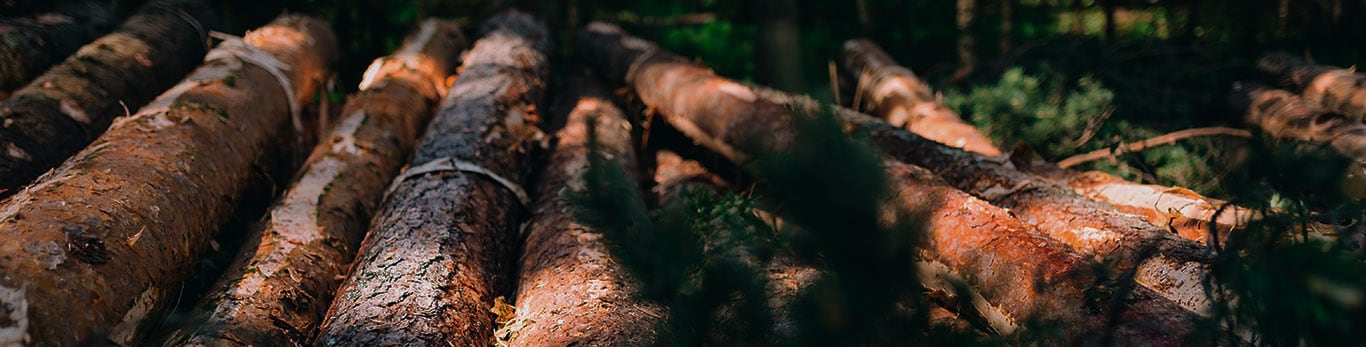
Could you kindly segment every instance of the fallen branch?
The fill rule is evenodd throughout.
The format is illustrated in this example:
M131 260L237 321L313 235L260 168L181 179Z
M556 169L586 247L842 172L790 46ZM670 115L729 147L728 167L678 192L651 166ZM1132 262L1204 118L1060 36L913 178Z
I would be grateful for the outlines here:
M948 266L968 278L991 300L1017 319L1039 315L1042 319L1063 322L1064 334L1072 342L1099 338L1109 307L1086 306L1089 287L1098 282L1090 266L1066 245L1038 234L1006 212L946 186L933 184L925 170L889 161L888 174L903 206L916 208L929 200L936 210L926 214L940 219L930 220L931 251ZM773 92L759 92L721 77L607 24L593 23L577 37L579 55L604 75L632 88L643 103L660 113L667 121L694 140L738 163L745 163L753 152L786 149L792 141L791 114ZM1137 288L1118 314L1118 338L1140 344L1170 344L1191 329L1192 314L1145 288ZM866 116L846 113L840 116L848 125L869 131L877 143L901 160L910 160L916 148L935 148L928 154L942 160L965 160L962 150L949 148ZM1122 215L1083 204L1089 211L1106 217ZM1173 257L1182 257L1196 249L1175 248L1168 250ZM1128 246L1115 237L1105 245ZM893 153L891 146L906 146L910 149ZM1045 192L1066 196L1055 187ZM921 161L949 169L939 161Z
M321 346L431 345L484 346L494 344L494 298L512 290L519 226L526 217L526 197L519 184L530 174L531 151L539 147L537 105L543 96L551 37L544 24L527 14L511 11L493 17L481 27L482 36L465 55L460 73L418 145L408 170L394 179L346 281L340 287L314 343Z
M270 211L267 218L251 232L241 254L194 312L200 313L195 325L169 340L178 345L304 345L317 328L342 275L366 229L367 223L385 188L409 156L419 131L425 126L445 88L444 81L454 70L459 54L467 45L457 22L431 19L423 22L395 54L374 61L359 93L345 105L339 125L314 151L302 169L302 173Z
M515 346L571 346L576 345L639 346L655 344L661 337L657 329L664 319L665 309L636 295L639 285L613 256L602 234L580 223L568 198L569 193L583 194L587 186L582 175L589 166L589 131L593 131L597 150L606 165L618 165L624 173L636 172L636 160L631 138L631 125L621 110L614 105L607 90L588 78L577 78L568 83L554 112L568 121L555 135L557 142L537 187L538 201L531 207L535 214L528 227L515 303L517 316L498 333L500 345Z
M1169 145L1185 139L1210 136L1224 136L1244 138L1250 138L1251 134L1248 130L1223 127L1205 127L1203 128L1192 128L1177 131L1142 140L1119 145L1113 148L1100 149L1085 153L1074 155L1057 162L1057 166L1064 168L1070 168L1080 164L1106 158L1111 158L1122 155L1141 152L1147 149L1165 145Z
M147 4L115 31L83 47L64 62L54 67L0 104L0 118L5 120L0 132L0 189L15 190L83 148L107 129L115 117L124 116L127 109L137 109L178 81L202 61L208 48L207 35L213 21L208 5L192 0L166 0Z
M310 101L336 52L335 38L326 23L305 17L286 16L241 38L226 41L210 52L203 66L139 113L119 120L91 146L5 202L0 211L0 276L0 307L12 308L8 320L0 321L0 345L39 344L67 345L104 344L100 336L120 345L138 345L149 318L176 301L179 289L196 261L251 183L259 157L294 143L280 139L298 135L291 126L292 105Z

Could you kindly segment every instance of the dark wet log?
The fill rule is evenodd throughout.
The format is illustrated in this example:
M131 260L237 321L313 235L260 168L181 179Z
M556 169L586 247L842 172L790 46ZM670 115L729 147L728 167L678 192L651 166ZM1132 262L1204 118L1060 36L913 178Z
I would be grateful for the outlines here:
M456 21L426 20L394 54L374 61L359 92L346 103L338 127L318 146L302 168L302 173L249 236L246 247L199 307L196 327L178 332L167 345L202 345L206 346L304 344L315 333L374 211L389 183L409 157L417 136L446 90L445 80L455 69L459 53L468 45Z
M1065 324L1065 336L1073 342L1099 338L1109 306L1095 303L1094 287L1103 280L1096 278L1090 265L1065 244L1036 232L1001 209L946 186L929 190L926 170L889 162L888 175L906 207L918 207L927 202L934 204L931 251L952 269L973 280L984 296L1019 319L1034 314ZM578 34L579 54L602 73L632 88L643 102L692 139L736 162L745 162L751 152L786 149L792 138L791 120L794 116L784 104L805 100L792 106L811 112L814 101L784 97L772 91L759 92L727 80L607 24L595 23ZM1164 345L1174 343L1192 328L1193 315L1177 304L1145 288L1138 288L1120 307L1124 310L1118 323L1117 338L1127 343ZM924 152L939 160L967 160L975 155L984 161L992 159L931 141L870 117L849 112L840 116L848 125L869 132L877 143L899 160L915 160L916 149L934 149ZM1136 228L1150 226L1134 217L1114 212L1034 177L1012 186L1032 185L1068 199L1061 212L1076 208L1106 217L1124 218ZM951 168L986 175L998 174L1010 178L1029 177L1023 173L987 163L968 162L980 168ZM1118 241L1124 235L1114 231L1099 230L1116 238L1099 246L1136 247ZM1179 244L1193 249L1162 250L1173 256L1199 255L1194 245ZM948 170L950 166L940 162L918 160ZM907 147L903 150L888 149L893 146ZM999 198L1011 194L991 194Z
M605 163L618 166L626 173L636 172L636 160L631 137L631 125L621 110L614 105L607 90L590 79L580 78L570 82L552 112L568 122L555 134L556 144L537 186L537 201L533 206L534 216L529 226L521 262L520 278L515 302L516 318L499 333L500 342L513 346L642 346L654 344L659 338L664 308L636 296L639 286L613 257L603 235L578 222L567 194L571 192L583 194L586 187L582 175L589 167L589 129L594 130L598 153L608 159Z
M840 59L844 80L857 81L843 84L858 96L850 103L866 110L895 126L903 127L925 138L988 156L1001 155L986 136L961 120L956 113L940 104L933 95L930 88L909 70L898 65L874 43L866 40L852 40L845 43ZM1082 172L1060 168L1053 164L1031 161L1016 164L1090 199L1106 203L1120 211L1141 216L1155 226L1175 230L1183 237L1203 244L1208 239L1211 224L1225 234L1257 218L1251 210L1236 206L1223 207L1227 202L1205 197L1188 189L1131 183L1115 176L1098 171Z
M1366 162L1366 126L1361 120L1326 110L1290 92L1253 83L1241 83L1236 85L1230 98L1231 103L1236 109L1245 110L1244 118L1247 123L1262 129L1274 137L1306 142L1325 144L1342 155L1359 163Z
M498 15L483 25L483 35L466 55L459 76L421 140L408 171L396 178L370 228L351 273L328 312L315 343L326 346L429 345L481 346L493 344L495 324L490 310L496 297L511 292L520 226L527 216L525 196L518 185L530 174L530 152L540 146L536 104L542 100L548 66L549 36L543 24L533 17L516 11Z
M1259 69L1272 76L1280 83L1291 87L1300 93L1306 103L1356 119L1366 119L1366 74L1357 73L1354 68L1348 69L1314 64L1298 57L1282 52L1266 54L1258 62Z
M206 4L192 0L170 0L149 3L112 33L83 47L73 55L0 103L0 148L0 190L14 191L83 148L106 130L114 119L140 107L184 77L186 73L201 63L207 49L207 34L214 21Z
M0 93L6 94L20 88L36 77L112 27L116 22L109 3L105 1L80 1L69 3L62 3L51 10L24 16L0 19Z
M104 339L123 345L137 344L150 317L177 300L178 289L221 224L229 218L257 169L256 156L279 148L281 139L292 136L291 106L311 100L336 52L335 39L326 23L305 17L284 17L237 40L226 41L211 52L203 66L139 113L119 120L91 146L4 203L0 213L0 279L0 307L8 308L10 319L0 323L0 345L27 343L62 345L101 344Z
M1000 155L1001 151L994 146L990 139L965 122L953 111L941 103L928 86L908 69L900 66L886 53L873 42L861 38L845 42L839 58L842 84L852 98L846 103L881 117L895 126L902 127L931 140L991 156Z

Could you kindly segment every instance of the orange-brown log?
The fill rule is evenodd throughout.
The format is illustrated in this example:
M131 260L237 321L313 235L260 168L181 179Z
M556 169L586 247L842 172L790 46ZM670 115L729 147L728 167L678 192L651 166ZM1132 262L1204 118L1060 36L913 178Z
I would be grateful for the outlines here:
M1359 120L1366 119L1366 74L1356 73L1355 68L1347 69L1315 64L1290 54L1282 52L1266 54L1258 62L1258 68L1271 75L1282 84L1290 86L1300 94L1309 104Z
M941 105L932 96L930 88L909 70L898 65L873 42L859 39L846 42L840 57L845 78L857 83L846 83L845 88L853 88L858 105L895 126L902 126L922 137L988 156L995 156L1001 153L987 138L971 126L961 121L956 113ZM1082 172L1059 168L1053 164L1029 162L1023 168L1066 187L1085 197L1108 204L1121 211L1138 215L1156 226L1176 230L1180 236L1202 243L1208 239L1211 224L1224 233L1244 225L1256 217L1251 210L1236 206L1221 209L1227 202L1205 197L1188 189L1132 183L1100 171ZM907 120L925 119L919 126L913 121L903 125Z
M928 202L933 205L930 252L954 270L971 279L984 296L1018 319L1036 315L1048 320L1064 322L1066 338L1075 342L1098 337L1108 307L1088 306L1088 291L1099 281L1088 262L1064 244L1037 232L1014 218L1008 212L946 186L929 183L928 171L889 161L888 175L905 207L918 207ZM789 147L794 131L789 123L795 115L773 96L775 92L759 92L721 77L608 24L594 23L577 35L578 54L605 75L630 87L644 103L689 137L736 162L743 163L756 151L774 151ZM1158 294L1140 286L1124 305L1117 331L1120 340L1136 344L1172 344L1191 329L1193 314ZM956 154L962 160L965 152L920 137L867 116L843 114L841 120L870 131L879 144L900 140L902 146L936 149L939 159ZM892 152L900 160L908 160L913 151ZM1093 205L1081 205L1090 212L1107 213ZM1071 194L1052 187L1056 195ZM1043 185L1039 179L1030 182Z
M282 138L294 137L290 106L310 101L336 53L335 38L326 23L306 17L285 16L239 40L228 40L210 52L203 66L137 114L119 120L91 146L4 203L0 213L0 277L0 303L9 318L0 322L0 345L36 344L49 345L103 344L106 340L122 345L137 344L150 317L176 301L179 288L221 224L229 218L256 170L255 157L280 147Z
M1258 127L1274 137L1326 145L1342 155L1359 163L1366 162L1366 125L1361 120L1327 110L1299 96L1284 90L1272 88L1254 83L1240 83L1235 86L1231 99L1234 108L1245 109L1244 119L1248 124Z
M430 19L424 22L393 55L375 60L362 82L361 91L347 102L338 125L313 152L301 170L301 174L249 235L246 246L224 276L202 301L194 328L182 330L168 344L199 346L306 344L309 336L313 335L354 252L387 185L407 159L420 130L425 126L437 102L445 92L445 81L457 65L459 52L468 45L455 21Z
M314 342L324 346L431 345L484 346L494 344L495 322L490 310L496 298L513 290L517 244L529 201L520 185L530 174L532 151L540 147L537 108L544 91L551 37L543 23L524 13L511 11L493 17L481 27L481 37L463 57L463 67L424 135L420 139L409 169L395 179L372 223L348 278L340 287Z
M642 346L657 343L661 333L658 329L664 320L664 308L636 295L639 285L613 256L602 234L579 222L567 193L587 193L583 175L589 164L589 130L595 134L596 151L606 159L603 164L617 166L627 174L637 172L636 159L631 138L631 124L605 88L589 78L577 78L568 83L552 111L566 123L555 135L556 143L536 188L537 201L532 207L534 216L529 224L521 260L520 278L515 302L516 317L499 332L500 342L512 346Z
M842 75L846 76L843 88L851 88L851 104L880 117L895 126L905 128L928 139L966 150L991 156L1000 155L1001 151L993 145L990 139L962 120L958 114L941 103L928 86L910 70L898 65L892 58L873 42L863 39L845 41L839 58Z

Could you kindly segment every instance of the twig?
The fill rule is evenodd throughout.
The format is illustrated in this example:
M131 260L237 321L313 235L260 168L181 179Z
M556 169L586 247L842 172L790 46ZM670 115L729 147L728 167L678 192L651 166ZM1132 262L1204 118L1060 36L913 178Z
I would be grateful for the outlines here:
M1194 128L1182 130L1142 140L1121 145L1112 149L1101 149L1072 156L1058 162L1058 167L1069 168L1079 164L1127 153L1135 153L1153 147L1172 144L1180 140L1196 137L1217 135L1247 138L1251 138L1251 134L1248 130L1223 127L1207 127L1203 128Z

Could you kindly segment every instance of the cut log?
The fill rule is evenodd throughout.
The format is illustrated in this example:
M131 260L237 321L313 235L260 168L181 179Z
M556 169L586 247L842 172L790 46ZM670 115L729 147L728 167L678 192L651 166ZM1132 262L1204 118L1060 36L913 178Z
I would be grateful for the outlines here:
M374 220L350 274L327 314L316 343L323 346L430 345L481 346L494 344L494 298L511 292L520 225L526 217L526 197L519 185L530 173L530 152L540 146L536 104L542 99L548 66L549 34L541 22L527 14L513 11L494 17L484 24L482 37L465 56L459 78L448 93L431 125L421 138L410 168L395 180Z
M1354 70L1314 64L1284 52L1266 54L1258 62L1259 69L1275 78L1279 83L1289 86L1300 93L1304 100L1310 104L1359 120L1366 119L1366 74L1358 73Z
M21 87L56 63L60 62L79 48L105 32L116 23L109 3L104 1L79 1L70 3L62 3L52 10L21 17L0 19L0 93L9 93Z
M929 189L897 171L916 170L907 165L888 163L888 174L902 199L898 202L915 208L929 200L938 210L930 213L931 252L959 273L977 282L971 283L984 291L983 295L1019 319L1035 314L1064 324L1065 335L1074 342L1102 332L1108 307L1085 306L1095 301L1095 284L1101 283L1087 262L1063 244L1037 233L1003 210L949 188ZM593 23L577 37L579 53L598 70L633 89L644 104L659 112L668 122L699 143L742 164L754 151L772 151L788 147L794 131L789 123L793 116L770 92L761 93L725 79L608 24ZM1123 318L1116 322L1118 338L1136 344L1169 344L1191 329L1192 314L1146 288L1137 288L1123 307ZM920 137L867 116L846 114L841 117L852 125L874 131L879 144L885 144L888 132L907 143L896 144L909 147L932 145L943 152L965 156L962 151ZM901 160L909 159L904 152L893 152ZM1091 212L1106 213L1093 207Z
M1240 83L1235 85L1230 101L1236 109L1246 110L1244 118L1247 123L1262 129L1273 137L1313 143L1325 144L1344 156L1359 163L1366 162L1366 125L1360 120L1326 110L1290 92L1254 83Z
M965 122L953 111L941 103L928 86L909 70L896 64L894 60L873 42L861 38L845 42L839 58L842 75L846 76L844 86L852 89L851 98L853 106L880 116L894 126L902 127L931 140L991 156L1000 155L1001 151L994 146L990 139Z
M925 138L988 156L1001 155L986 136L961 120L956 113L940 104L933 98L930 88L909 70L898 65L872 41L852 40L846 42L840 58L845 78L854 82L844 84L854 87L854 105L870 111L895 126L901 126ZM1120 211L1141 216L1151 224L1177 231L1180 236L1201 243L1207 242L1211 225L1224 234L1257 218L1254 211L1215 199L1205 197L1188 189L1131 183L1113 175L1097 171L1082 172L1060 168L1052 164L1030 160L1016 165L1093 200L1106 203Z
M601 234L578 222L566 193L583 193L587 186L582 176L589 166L589 129L594 130L598 153L609 159L606 164L620 166L624 172L636 172L636 162L631 135L631 125L622 111L614 105L607 90L590 79L580 78L569 83L553 111L568 122L555 135L557 142L537 187L538 198L532 209L535 216L530 222L523 253L516 302L516 317L499 334L500 342L512 346L570 346L574 345L631 346L651 345L659 340L664 311L659 305L636 296L639 285L613 256Z
M169 0L149 3L114 32L83 47L73 55L0 103L0 145L5 150L0 155L0 190L14 191L83 148L107 129L115 117L127 115L130 110L136 110L181 79L204 58L208 46L207 35L213 21L208 6L195 0Z
M195 312L201 313L194 329L183 330L167 344L199 346L306 344L317 328L344 271L368 225L369 218L382 197L384 189L410 155L417 136L446 90L445 80L455 69L459 53L468 45L456 21L425 20L394 55L374 60L358 93L344 106L340 125L312 152L299 177L248 237L248 245Z
M0 345L27 344L77 345L103 343L102 337L121 345L137 344L146 325L145 320L177 299L177 290L219 227L231 214L258 164L252 161L259 154L279 147L280 139L291 135L291 105L309 102L336 52L335 39L326 23L305 17L283 17L243 38L226 41L211 52L204 65L177 86L131 117L122 118L92 145L0 206L0 213L0 267L0 302L11 318L0 323Z

